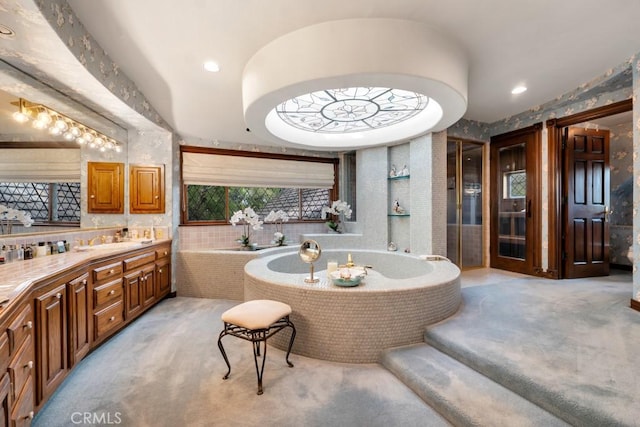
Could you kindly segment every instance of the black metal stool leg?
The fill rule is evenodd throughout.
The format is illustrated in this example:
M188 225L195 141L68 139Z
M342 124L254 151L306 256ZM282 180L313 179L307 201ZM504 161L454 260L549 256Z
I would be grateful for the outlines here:
M262 357L261 367L259 369L258 362L258 358L260 355L260 341L254 341L253 343L254 357L254 361L257 375L258 383L258 390L257 394L262 396L263 392L262 380L266 359L266 351L267 353L266 339L264 342L264 349Z
M226 330L223 330L220 335L218 341L218 346L221 352L225 362L228 368L227 372L223 377L224 380L228 379L231 371L231 367L229 362L225 351L222 344L221 340L226 334L227 336Z
M291 327L292 331L292 332L288 348L286 355L286 362L290 368L295 366L289 361L289 356L291 352L294 341L296 334L296 330L294 325L287 319L288 325L289 326Z

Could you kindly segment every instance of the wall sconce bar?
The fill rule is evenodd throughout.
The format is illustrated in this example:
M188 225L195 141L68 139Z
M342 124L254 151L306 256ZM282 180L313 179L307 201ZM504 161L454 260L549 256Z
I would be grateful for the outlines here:
M118 152L122 152L122 144L98 131L75 120L44 105L31 102L24 99L20 98L18 103L11 103L18 106L19 110L13 114L13 118L18 122L23 123L31 122L34 128L48 131L51 135L60 136L69 141L74 141L81 145L86 145L91 148L99 150L103 152L110 150Z

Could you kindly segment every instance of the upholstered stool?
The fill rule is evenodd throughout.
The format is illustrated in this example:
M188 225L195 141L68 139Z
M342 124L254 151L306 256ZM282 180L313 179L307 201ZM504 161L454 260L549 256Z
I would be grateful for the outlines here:
M290 367L295 366L288 360L296 334L295 326L289 319L292 310L290 306L281 302L270 300L252 300L240 304L224 312L221 317L224 323L224 328L218 339L218 346L228 367L228 371L223 379L227 380L231 371L231 367L221 341L224 336L231 335L253 342L254 359L258 381L258 395L263 394L262 379L267 352L266 339L287 327L291 327L292 332L285 360ZM258 367L258 358L260 354L260 343L264 343L261 368Z

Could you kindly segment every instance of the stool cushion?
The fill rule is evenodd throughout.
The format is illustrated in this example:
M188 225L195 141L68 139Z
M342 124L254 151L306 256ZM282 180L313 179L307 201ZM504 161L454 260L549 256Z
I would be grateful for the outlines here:
M245 328L249 330L265 329L285 316L289 315L292 311L290 306L281 302L270 300L252 300L240 304L231 308L223 313L221 317L224 322Z

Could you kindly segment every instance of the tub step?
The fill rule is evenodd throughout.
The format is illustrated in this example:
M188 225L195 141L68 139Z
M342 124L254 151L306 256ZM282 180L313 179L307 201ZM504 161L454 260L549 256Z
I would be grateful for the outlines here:
M386 350L381 357L381 363L445 418L456 426L567 426L568 424L536 405L447 355L426 344L418 344Z

